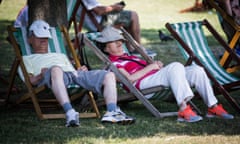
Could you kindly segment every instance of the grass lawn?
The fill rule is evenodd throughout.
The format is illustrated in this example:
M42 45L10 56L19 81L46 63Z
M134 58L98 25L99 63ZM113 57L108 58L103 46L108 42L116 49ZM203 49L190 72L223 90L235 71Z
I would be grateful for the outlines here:
M70 144L81 143L96 143L100 144L109 143L127 143L131 144L148 143L184 144L189 143L193 144L204 143L231 144L238 144L240 141L240 116L232 108L221 95L218 95L219 100L229 112L234 114L235 119L231 120L213 119L204 118L203 121L196 123L181 123L176 121L176 117L171 117L160 119L153 117L141 103L136 101L125 105L120 105L123 111L132 116L136 117L136 123L132 125L122 125L102 124L99 119L81 119L81 126L74 128L65 128L65 119L49 120L39 120L36 116L34 110L21 106L7 108L0 104L0 143L66 143ZM175 61L179 61L184 63L184 61L175 43L176 42L161 42L158 37L158 30L160 29L168 33L164 25L167 22L179 22L197 20L208 19L220 33L224 36L220 26L215 12L211 11L192 13L187 13L179 14L180 10L193 6L195 0L151 0L147 1L143 0L125 0L127 5L126 8L137 11L139 15L142 35L142 43L146 48L155 50L158 54L156 59L161 60L166 64ZM6 26L12 24L19 10L25 5L26 0L3 0L0 6L0 75L7 79L9 70L14 59L14 53L12 48L5 39L7 36ZM177 107L175 103L153 101L154 105L163 111L177 111ZM205 113L207 108L200 99L194 99L194 103ZM0 97L4 95L3 91L7 88L5 84L0 83ZM96 62L92 53L88 53L90 63ZM109 1L99 0L104 4L108 4L116 2L118 0L107 0ZM17 96L23 93L24 88L20 82L18 87L22 87L20 92L13 96ZM210 45L216 49L218 46L213 40ZM235 97L239 96L239 91L230 93ZM104 114L106 108L100 107L101 114ZM215 52L219 55L218 51Z

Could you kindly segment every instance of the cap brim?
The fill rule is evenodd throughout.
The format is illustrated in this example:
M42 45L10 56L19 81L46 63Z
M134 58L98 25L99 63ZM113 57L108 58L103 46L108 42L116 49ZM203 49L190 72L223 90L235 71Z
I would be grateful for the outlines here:
M121 40L125 41L126 40L122 37L123 38L118 37L120 38L114 38L108 39L103 37L99 37L95 40L98 42L105 43L114 41Z
M34 31L33 31L35 36L39 38L52 38L51 34L49 33L51 32L45 31L36 31L38 32Z

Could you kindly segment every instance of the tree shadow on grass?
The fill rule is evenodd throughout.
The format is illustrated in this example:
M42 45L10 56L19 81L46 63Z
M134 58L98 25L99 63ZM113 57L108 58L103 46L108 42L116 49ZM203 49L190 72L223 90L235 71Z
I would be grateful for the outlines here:
M72 128L68 128L64 127L65 119L55 120L39 120L36 115L33 108L31 109L25 109L21 107L16 107L10 108L0 107L0 121L1 125L0 134L0 143L66 143L70 141L78 143L84 141L90 143L96 143L99 138L103 141L110 142L114 141L119 142L123 142L127 139L137 139L146 137L150 138L156 136L162 137L173 136L182 136L186 135L191 136L221 135L230 136L240 135L240 124L239 126L240 117L236 113L235 120L207 119L205 117L203 121L196 123L181 123L176 121L177 117L173 117L158 119L151 115L149 111L139 102L133 102L121 107L123 111L127 113L128 115L136 117L136 122L131 125L102 124L99 119L81 119L81 123L80 127ZM143 44L150 49L155 49L158 53L158 58L168 62L181 60L181 55L178 50L176 43L172 41L170 42L161 42L158 37L157 29L142 29L142 36L147 42ZM7 50L10 48L8 43L3 41L7 35L4 27L5 27L13 22L8 21L1 21L0 31L5 34L1 35L1 44L5 42L3 49L3 54L9 54ZM154 105L163 111L177 111L177 107L175 103L157 102L155 100ZM206 107L202 105L203 101L193 101L198 105L200 109L206 111ZM100 110L103 115L105 111L105 108L101 108ZM228 104L224 103L227 109L231 109ZM14 57L14 53L9 55ZM230 112L235 115L234 111ZM9 62L0 58L5 62ZM163 29L166 33L168 32L164 29ZM221 102L225 100L220 99Z
M79 127L71 128L64 127L65 119L55 120L39 120L33 110L29 109L16 108L8 109L0 109L1 137L0 142L15 143L66 143L70 140L78 142L83 141L92 143L96 142L100 137L102 141L117 141L124 142L124 140L129 139L150 138L156 136L160 138L171 136L207 136L216 135L235 136L240 134L239 115L234 120L208 119L204 118L204 120L196 123L181 123L176 121L176 117L171 117L160 119L153 117L140 102L132 102L121 109L129 115L136 117L136 122L131 125L105 124L101 124L100 119L81 119L81 124ZM154 105L157 104L157 108L160 108L164 111L177 111L176 103L156 102L155 100ZM105 108L101 108L100 110L102 114L104 114ZM202 109L203 109L203 105L197 105Z

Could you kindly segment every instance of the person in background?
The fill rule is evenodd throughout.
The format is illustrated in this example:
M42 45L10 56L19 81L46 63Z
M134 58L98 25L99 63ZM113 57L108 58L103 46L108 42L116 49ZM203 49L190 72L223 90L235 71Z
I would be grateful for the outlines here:
M240 25L240 9L239 0L216 0L216 1L221 8L239 25ZM236 31L223 17L222 21L220 21L220 23L225 34L226 34L229 43L231 41ZM240 56L240 42L239 39L235 46L235 50L238 55Z
M126 10L124 10L125 4L123 1L113 4L109 5L103 5L96 0L82 0L82 1L88 10L93 14L97 21L101 26L106 27L107 25L111 25L116 27L117 28L121 27L122 26L126 29L139 44L141 44L140 35L140 27L138 14L134 11ZM91 31L97 31L97 30L95 26L87 15L86 14L84 21L84 26L85 26ZM78 10L76 18L79 20L82 12L82 8L81 6ZM134 48L129 46L128 47L128 48L130 52L134 52Z
M113 25L118 28L122 26L126 29L139 44L141 44L140 35L140 27L138 14L134 11L127 10L123 10L126 4L122 1L108 6L101 5L98 1L94 0L84 0L81 2L83 2L87 9L91 11L98 22L98 23L104 27L108 25ZM17 27L28 26L28 8L27 3L20 11L14 23L14 26ZM86 14L84 21L84 26L88 28L91 31L97 31L96 27L95 26L87 15ZM79 22L82 11L82 7L79 7L76 17L76 18ZM134 48L132 47L127 43L129 51L135 53ZM151 51L147 51L147 53L152 54L153 52Z

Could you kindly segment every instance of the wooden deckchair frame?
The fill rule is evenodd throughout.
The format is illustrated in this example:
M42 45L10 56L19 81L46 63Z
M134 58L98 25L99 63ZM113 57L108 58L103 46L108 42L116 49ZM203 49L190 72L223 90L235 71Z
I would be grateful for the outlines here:
M16 39L14 35L14 33L17 29L11 26L8 26L8 31L11 43L16 53L16 57L13 65L11 70L10 81L7 92L7 98L6 102L8 103L11 92L12 87L14 82L17 75L17 71L18 67L20 67L24 76L25 82L28 92L22 96L17 100L16 104L20 104L30 99L33 104L35 110L37 115L40 119L49 119L64 118L66 114L44 113L43 114L42 108L40 102L41 102L38 98L37 94L42 91L46 89L46 87L45 86L37 87L33 87L30 82L29 77L23 62L19 44ZM85 94L87 94L90 102L93 108L94 112L88 112L80 113L80 117L83 118L97 117L97 118L101 117L93 95L92 92L82 89L80 93L70 96L71 101L73 101L77 99ZM74 60L76 66L74 67L79 67L81 66L76 54L75 49L73 48L67 32L66 28L62 26L59 29L63 35ZM50 100L46 100L46 102L56 102L56 99L52 99Z
M133 95L129 95L122 99L121 100L136 99L136 98L140 100L143 104L155 117L160 118L166 117L169 116L173 116L177 115L177 112L160 113L144 96L143 93L142 93L134 87L128 79L120 73L120 71L115 67L117 66L113 65L111 61L102 53L100 49L99 49L94 45L92 43L87 37L84 37L84 44L93 50L96 55L106 64L106 68L110 70L116 74L117 79L121 80L121 84L122 83L128 87L130 91ZM150 88L148 92L151 93L155 90ZM156 89L163 89L160 87ZM133 97L134 94L137 97ZM118 99L119 102L120 99Z
M155 107L151 104L151 103L144 95L161 92L166 90L163 90L167 88L160 86L158 86L149 88L142 90L138 90L116 67L108 58L93 42L94 41L89 40L85 34L78 34L81 40L83 44L92 50L105 65L105 68L110 70L115 73L116 76L119 81L129 89L130 93L127 93L120 96L118 96L118 102L124 101L130 101L139 100L152 114L153 115L158 118L162 118L170 116L175 116L179 113L177 112L161 112ZM126 40L128 40L132 46L134 46L136 49L141 55L148 63L152 63L153 61L143 50L141 47L124 28L121 28L121 29ZM198 114L201 114L201 112L190 100L189 104L195 109ZM169 87L168 89L167 91L170 91Z
M209 5L215 9L219 15L220 16L235 30L235 33L232 38L229 42L229 46L231 49L235 49L234 48L239 40L240 40L240 27L234 20L231 16L230 16L220 7L218 5L214 0L208 0ZM227 71L231 73L231 72L235 72L236 70L240 70L240 66L239 65L230 67L230 63L232 59L228 51L225 51L222 57L219 62L223 67L227 69Z
M213 83L214 88L216 93L222 94L235 110L240 113L240 107L236 100L230 96L229 92L228 91L238 90L240 87L240 80L225 84L221 84L203 63L200 59L205 59L196 53L194 53L190 46L186 43L189 43L189 41L186 42L174 28L174 24L166 23L166 27L179 44L189 56L187 59L187 64L190 64L194 62L204 68L208 76ZM238 64L240 64L240 60L238 56L233 51L223 39L216 31L210 23L209 23L206 19L201 22L201 25L206 27L213 35L218 41L225 49L231 56L232 58L238 62ZM177 23L177 25L180 24L185 24L183 23ZM196 35L191 35L191 37L194 37Z

